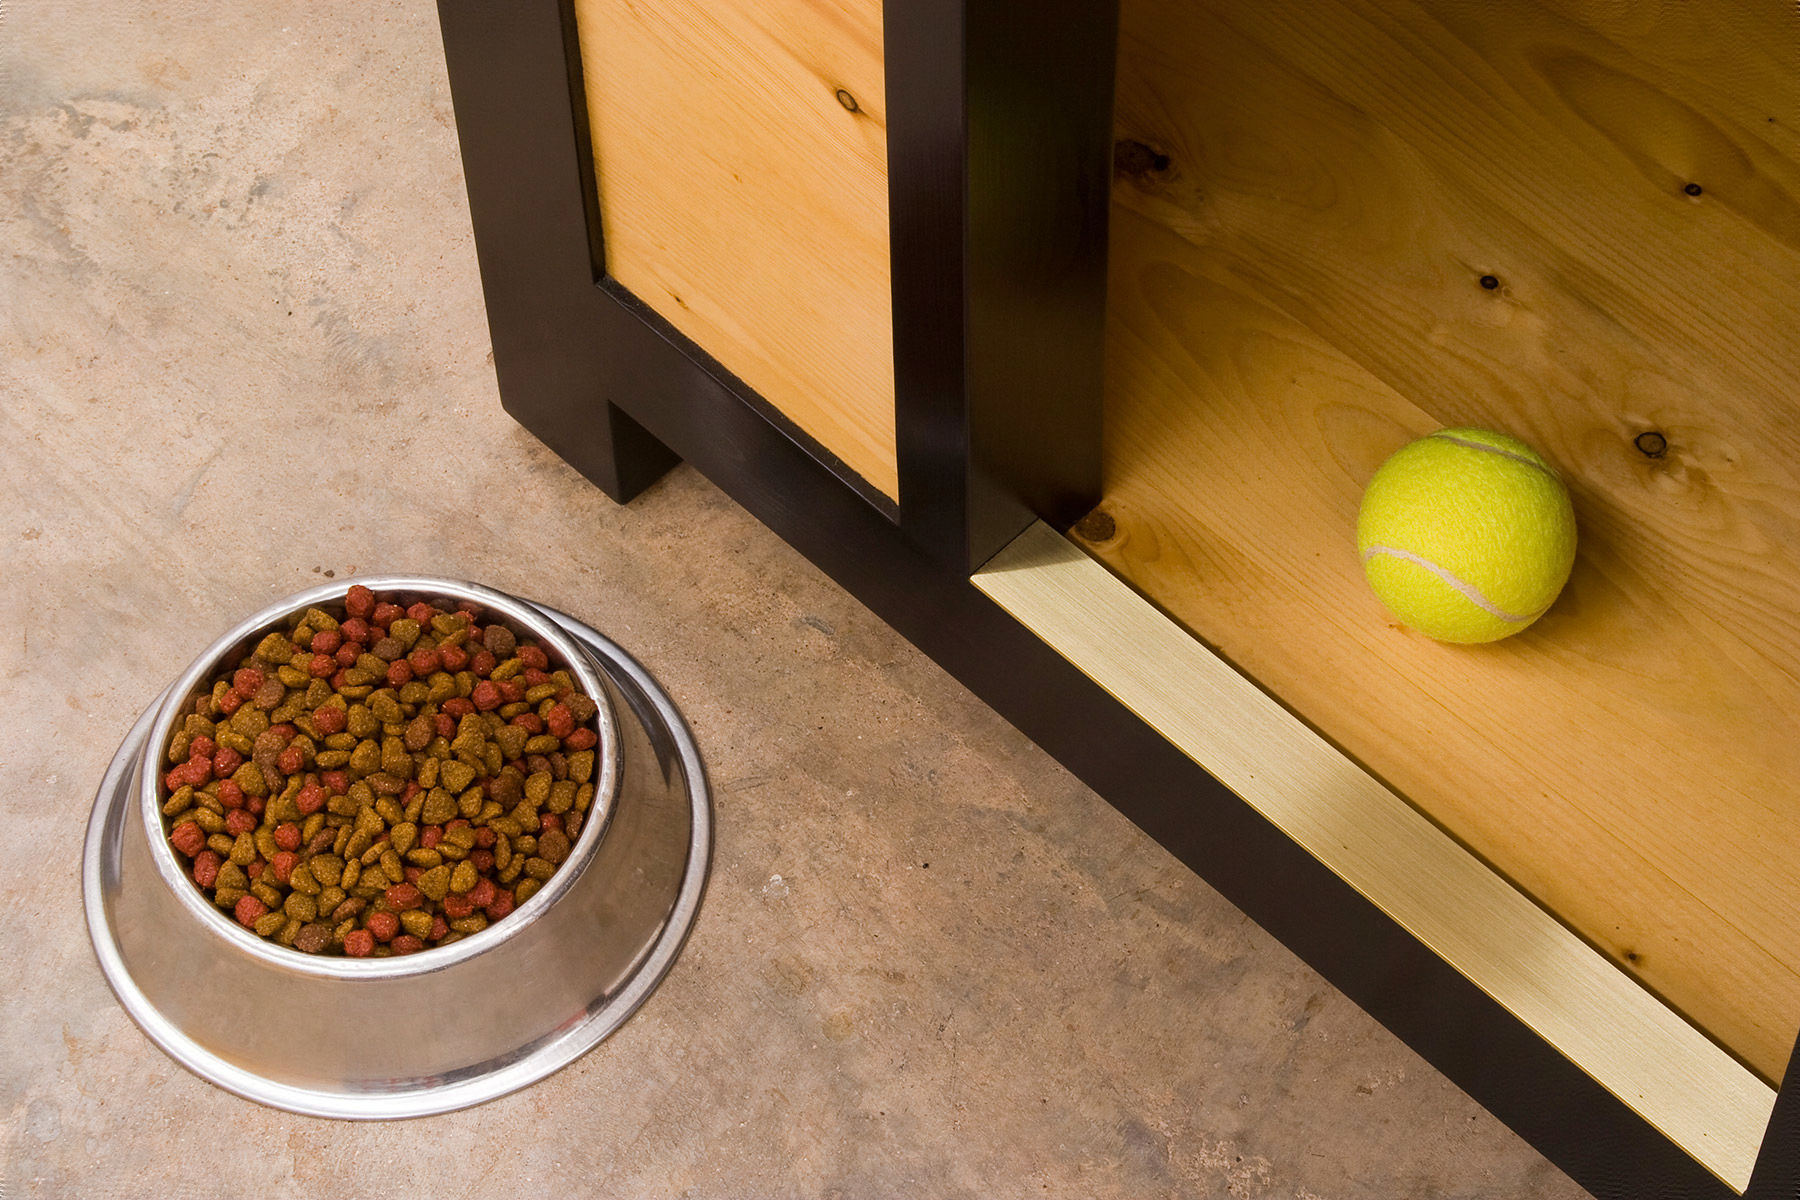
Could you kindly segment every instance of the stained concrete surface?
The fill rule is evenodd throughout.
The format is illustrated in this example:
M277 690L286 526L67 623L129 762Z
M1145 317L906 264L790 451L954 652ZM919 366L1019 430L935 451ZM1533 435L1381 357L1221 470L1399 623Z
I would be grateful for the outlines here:
M690 469L680 469L629 508L614 507L499 410L434 10L428 2L11 3L0 3L0 645L0 886L0 1197L334 1196L1277 1197L1305 1200L1581 1196L1568 1180ZM553 603L608 631L659 675L691 719L715 779L719 838L711 887L691 943L662 988L621 1032L548 1082L469 1112L394 1124L358 1125L292 1117L238 1100L173 1067L126 1018L98 972L84 929L77 860L96 782L132 718L215 633L273 597L378 570L471 577Z

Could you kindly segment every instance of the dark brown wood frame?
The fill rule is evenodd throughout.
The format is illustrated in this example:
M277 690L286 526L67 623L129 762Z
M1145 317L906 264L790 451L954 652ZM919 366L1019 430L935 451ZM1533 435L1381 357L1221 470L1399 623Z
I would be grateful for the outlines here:
M1723 1200L1732 1191L976 590L968 574L1037 516L1065 529L1099 499L1100 383L1116 8L1103 0L1050 0L1025 10L1001 0L894 0L884 13L900 504L888 502L607 274L571 0L438 0L502 402L511 415L615 499L625 503L683 458L853 594L1597 1197ZM1782 1089L1748 1193L1755 1200L1800 1198L1800 1087Z

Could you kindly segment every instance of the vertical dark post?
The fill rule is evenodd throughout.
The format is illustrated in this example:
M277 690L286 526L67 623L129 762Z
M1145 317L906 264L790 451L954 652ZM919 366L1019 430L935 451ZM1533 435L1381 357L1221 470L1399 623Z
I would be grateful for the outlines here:
M1750 1183L1744 1194L1745 1200L1797 1200L1800 1196L1800 1044L1790 1058L1769 1125L1764 1136Z
M621 504L652 483L679 460L604 394L608 363L594 331L597 309L610 302L597 287L602 258L596 193L572 11L564 0L440 0L439 11L501 398L508 412Z
M962 572L978 566L1038 516L1064 528L1089 510L1099 497L1102 370L1112 103L1117 10L1112 0L1050 0L1024 8L1001 0L917 0L887 6L884 15L901 525L934 558Z

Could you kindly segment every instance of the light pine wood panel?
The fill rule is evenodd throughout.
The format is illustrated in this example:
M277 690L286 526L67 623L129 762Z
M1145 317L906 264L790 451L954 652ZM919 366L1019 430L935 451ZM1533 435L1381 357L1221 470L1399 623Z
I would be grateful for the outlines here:
M597 173L608 272L728 368L877 490L897 498L881 4L874 0L578 0L576 10Z
M1117 530L1090 550L1298 713L1764 1075L1778 1079L1800 1025L1800 343L1800 13L1787 4L1582 5L1124 1L1118 113L1122 165L1115 194L1104 505ZM1441 646L1395 626L1366 589L1353 549L1360 491L1384 456L1413 436L1467 422L1521 435L1565 471L1573 489L1583 545L1568 592L1532 630L1491 647ZM1668 439L1662 458L1645 457L1633 438L1652 429Z

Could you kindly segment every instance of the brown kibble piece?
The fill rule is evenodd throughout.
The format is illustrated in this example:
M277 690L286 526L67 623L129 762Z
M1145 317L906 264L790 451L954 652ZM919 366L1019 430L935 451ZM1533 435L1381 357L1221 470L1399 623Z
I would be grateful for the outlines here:
M441 902L451 888L452 872L448 866L440 865L423 872L416 881L417 888L427 898L435 902Z
M442 788L434 788L427 796L420 814L420 821L427 825L441 825L455 818L458 810L455 797L448 791Z
M517 646L517 639L510 629L503 625L488 625L482 632L482 645L494 655L497 661L503 661L513 656Z
M416 753L425 749L436 735L435 723L432 717L421 714L415 717L407 726L404 738L404 749L409 752Z
M569 840L561 829L552 829L540 835L538 843L538 855L555 865L560 865L567 857L571 848ZM530 863L526 869L530 870Z

